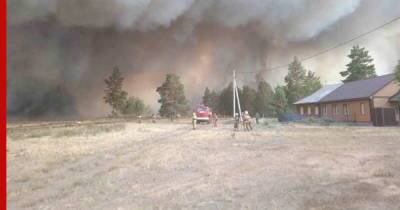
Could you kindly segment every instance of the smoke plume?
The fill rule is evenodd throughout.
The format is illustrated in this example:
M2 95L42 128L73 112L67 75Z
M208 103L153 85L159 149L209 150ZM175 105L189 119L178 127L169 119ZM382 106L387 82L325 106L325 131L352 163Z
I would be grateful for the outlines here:
M338 0L334 1L304 0L163 0L9 0L8 5L8 114L14 116L58 116L62 115L99 116L107 114L108 108L103 102L104 79L108 76L114 66L118 66L126 78L124 89L131 94L142 98L156 109L158 96L155 90L162 82L166 73L176 73L180 75L186 88L186 94L193 104L197 103L205 87L220 88L229 83L232 70L260 72L256 75L238 75L242 84L255 84L256 79L265 79L273 85L281 83L286 72L286 68L270 71L270 67L287 63L295 56L304 57L353 37L400 15L400 2L396 0L375 1L371 0ZM391 72L400 57L400 23L395 23L369 36L351 43L366 46L374 58L378 74ZM336 82L340 79L337 73L345 69L346 57L351 45L337 49L305 63L307 68L317 73L323 81Z

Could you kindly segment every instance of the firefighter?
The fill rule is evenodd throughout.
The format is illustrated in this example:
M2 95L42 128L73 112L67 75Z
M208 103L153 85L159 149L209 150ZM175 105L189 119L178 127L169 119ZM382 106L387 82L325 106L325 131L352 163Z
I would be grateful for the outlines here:
M234 131L238 131L239 130L240 118L238 113L235 114L234 123Z
M242 126L245 130L246 126L246 122L244 117L245 113L245 112L240 113L242 114L241 121L242 119Z
M138 117L138 123L141 124L142 122L142 116L140 114Z
M247 131L253 130L252 129L251 120L251 116L249 114L247 110L244 112L243 120L246 132Z
M260 115L257 111L255 115L256 120L256 124L259 124Z
M196 112L193 112L192 117L192 122L193 130L196 130L197 119Z
M212 118L213 122L213 126L216 127L217 127L217 125L218 117L216 113L213 113Z

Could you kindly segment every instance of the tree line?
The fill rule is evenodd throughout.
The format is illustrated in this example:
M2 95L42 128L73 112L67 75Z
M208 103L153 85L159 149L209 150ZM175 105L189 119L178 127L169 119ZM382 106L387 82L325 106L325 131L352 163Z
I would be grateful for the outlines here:
M285 85L279 85L274 88L272 88L270 84L264 80L260 81L255 88L245 85L241 88L238 88L238 93L242 110L246 110L251 114L259 113L260 115L267 116L276 116L282 113L292 110L293 106L292 104L303 97L310 94L319 89L322 85L319 78L312 72L305 69L297 57L295 57L288 67L288 73L285 77ZM204 92L203 99L204 104L211 107L216 112L226 115L231 115L233 111L233 96L232 91L233 86L231 82L230 84L219 92L206 88Z
M311 94L322 87L320 79L314 72L305 69L298 58L294 57L293 61L288 66L288 72L284 79L284 84L273 87L265 80L259 81L255 87L245 85L238 90L242 110L247 110L251 114L259 113L264 116L277 116L283 113L294 111L293 103ZM111 106L113 116L120 115L139 115L152 113L148 105L147 107L140 98L129 96L127 92L122 89L124 77L116 66L111 75L105 81L106 85L104 101ZM160 116L165 117L180 115L187 115L190 109L188 102L185 96L184 86L181 82L179 76L172 74L167 74L164 82L156 90L161 97L158 101L161 105L158 112ZM340 72L340 76L344 77L343 82L348 82L376 77L375 67L373 63L373 59L366 49L357 45L352 48L349 55L347 56L350 60L345 71ZM233 85L231 83L220 91L211 90L206 86L202 99L203 104L211 107L214 111L223 115L232 115L233 99ZM396 78L400 83L400 60L395 69Z
M296 56L293 61L288 66L288 74L284 77L285 85L279 85L273 88L265 81L261 81L255 90L248 86L244 86L238 91L241 102L241 106L243 110L248 110L251 114L258 113L265 116L276 116L282 113L295 111L293 103L313 93L322 87L320 78L316 76L314 72L306 70L302 65L299 59ZM357 45L352 47L348 56L350 60L345 71L340 72L340 76L344 78L342 82L349 82L376 77L375 67L373 63L373 59L369 54L368 50ZM232 84L230 84L219 93L205 89L203 99L203 103L212 107L219 112L225 114L232 114ZM394 71L397 81L400 81L400 59Z

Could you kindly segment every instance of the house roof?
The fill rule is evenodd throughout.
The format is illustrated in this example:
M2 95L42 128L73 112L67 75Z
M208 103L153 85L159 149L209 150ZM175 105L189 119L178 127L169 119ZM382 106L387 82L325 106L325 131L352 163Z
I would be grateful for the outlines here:
M357 99L363 98L367 98L373 95L389 83L395 79L395 74L388 74L369 79L361 80L350 82L345 83L339 87L329 94L322 98L319 102L326 102L337 101Z
M400 91L398 92L394 95L391 97L390 97L389 101L394 102L400 102Z
M338 84L326 85L309 96L306 97L294 103L295 104L304 104L315 103L319 102L322 98L329 94L342 85L342 83Z

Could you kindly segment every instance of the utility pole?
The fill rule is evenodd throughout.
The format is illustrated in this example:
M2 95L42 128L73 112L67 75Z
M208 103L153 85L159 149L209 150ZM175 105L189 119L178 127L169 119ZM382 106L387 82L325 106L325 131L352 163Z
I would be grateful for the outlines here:
M237 100L238 106L240 119L242 119L241 107L240 106L240 101L239 97L237 84L236 79L236 72L234 69L233 74L233 87L232 85L233 93L233 116L235 119L236 109L236 98Z
M235 95L236 89L236 74L234 69L233 72L233 80L232 84L233 96L233 118L235 118L236 110L236 104L235 106L236 100L236 93Z
M238 93L238 89L237 84L235 88L236 92L236 96L238 105L239 112L239 116L241 120L242 118L242 114L241 110L240 101ZM235 79L235 83L236 85L236 81Z

